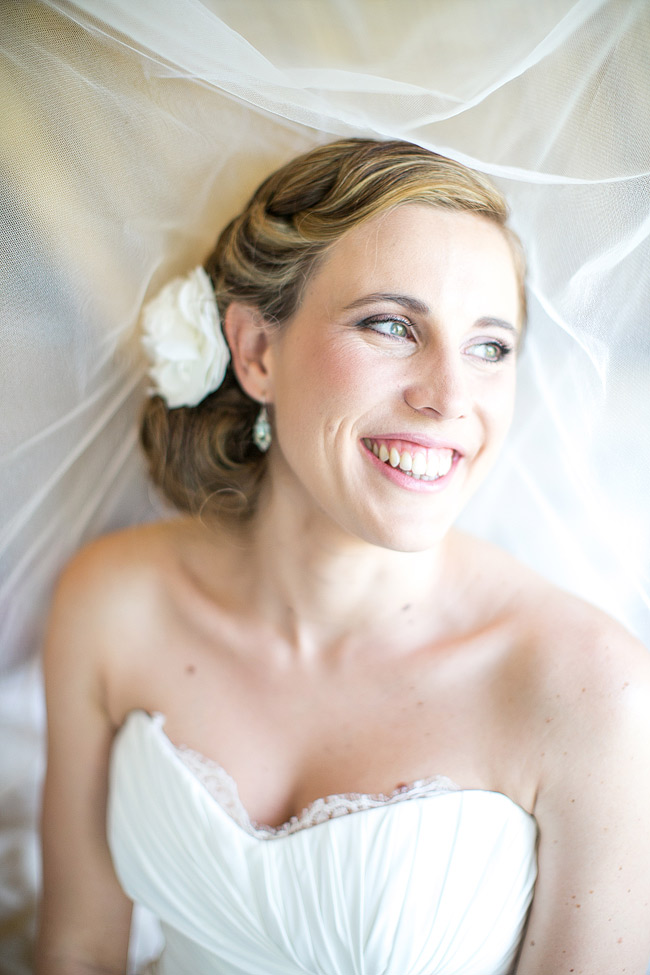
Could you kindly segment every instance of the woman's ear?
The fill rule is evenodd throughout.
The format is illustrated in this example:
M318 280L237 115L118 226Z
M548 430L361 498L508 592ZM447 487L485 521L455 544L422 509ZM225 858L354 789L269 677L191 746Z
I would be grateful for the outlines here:
M243 390L252 398L262 403L269 403L272 399L272 377L269 335L269 328L258 309L253 306L233 300L227 308L223 324L224 333L230 349L234 371Z

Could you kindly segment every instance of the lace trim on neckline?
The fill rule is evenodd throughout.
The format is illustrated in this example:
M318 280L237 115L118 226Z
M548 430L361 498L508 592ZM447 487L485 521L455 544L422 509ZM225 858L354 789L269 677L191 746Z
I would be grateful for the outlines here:
M217 762L184 745L177 745L172 742L172 748L181 761L201 783L224 811L247 833L258 838L275 838L289 835L344 815L414 799L452 792L461 791L459 786L447 777L441 775L425 778L397 788L389 794L372 794L350 793L331 795L314 800L297 816L278 826L257 823L251 819L240 799L236 782Z

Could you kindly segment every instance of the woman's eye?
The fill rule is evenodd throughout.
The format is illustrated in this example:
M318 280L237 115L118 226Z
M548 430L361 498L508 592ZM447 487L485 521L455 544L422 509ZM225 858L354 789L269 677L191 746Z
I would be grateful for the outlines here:
M469 353L487 362L498 362L503 360L512 350L508 347L499 342L485 342L473 345L468 349Z
M410 328L408 324L398 319L389 319L370 319L363 323L365 327L377 332L396 338L410 338Z

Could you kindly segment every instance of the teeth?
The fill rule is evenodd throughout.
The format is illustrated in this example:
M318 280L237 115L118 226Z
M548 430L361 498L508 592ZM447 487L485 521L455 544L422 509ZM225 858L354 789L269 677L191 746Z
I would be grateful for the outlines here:
M392 468L399 468L404 473L416 479L435 480L448 474L451 469L453 461L453 451L448 449L436 449L420 450L412 452L408 450L399 451L396 446L389 447L384 443L380 444L369 438L364 438L363 443L382 463L389 463Z
M438 454L434 452L430 452L426 464L426 475L430 478L435 478L438 476L440 459Z
M450 471L452 464L452 453L444 453L440 458L439 466L438 471L438 476L441 477L445 475Z
M419 477L427 473L427 464L425 455L419 452L418 452L413 455L412 466L412 471L414 476Z

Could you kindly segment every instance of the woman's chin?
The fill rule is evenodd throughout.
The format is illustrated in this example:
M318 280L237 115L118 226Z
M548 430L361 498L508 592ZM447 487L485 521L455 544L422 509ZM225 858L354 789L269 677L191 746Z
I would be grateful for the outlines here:
M427 521L394 518L383 521L364 521L355 525L340 526L353 538L372 546L389 551L404 553L421 553L435 549L444 539L452 527L454 518Z

